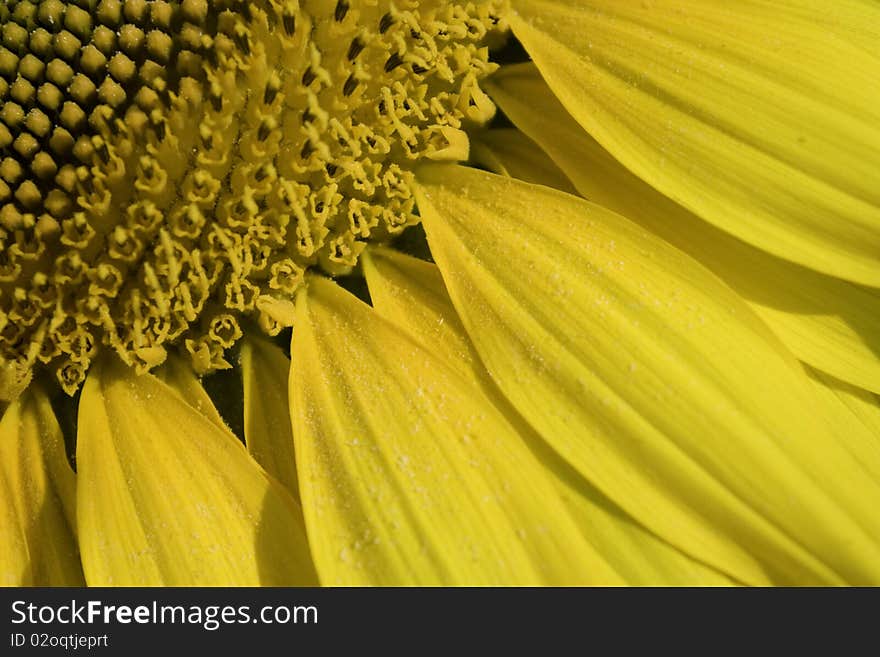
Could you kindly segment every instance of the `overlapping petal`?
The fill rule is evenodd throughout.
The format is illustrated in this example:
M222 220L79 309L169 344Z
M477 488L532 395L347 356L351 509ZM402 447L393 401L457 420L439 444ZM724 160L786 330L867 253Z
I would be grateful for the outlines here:
M576 123L553 95L532 64L506 67L494 77L489 87L495 99L521 130L539 143L572 180L582 195L635 221L685 251L718 274L744 298L798 358L858 386L880 391L880 291L809 270L761 251L704 222L630 173ZM501 150L498 155L506 162L518 154Z
M716 226L778 256L819 271L867 285L880 286L880 116L880 53L877 48L880 5L862 0L840 0L831 7L817 0L727 0L624 2L617 0L513 0L510 24L555 93L575 119L631 171L664 194Z
M420 169L419 207L431 247L459 316L490 374L520 413L581 473L642 524L681 549L747 583L770 577L774 582L867 582L880 580L880 520L875 513L880 487L836 436L802 369L731 290L691 259L622 217L570 195L462 167L432 167Z
M629 584L642 585L723 585L732 583L728 578L688 557L633 522L620 508L596 490L546 449L542 440L499 395L478 358L448 296L440 272L436 266L389 249L378 248L365 254L364 269L374 306L381 315L405 329L447 363L455 367L480 387L479 393L486 395L484 403L498 407L518 432L521 438L544 462L559 496L577 522L584 536Z
M457 584L618 583L622 580L583 538L539 464L501 413L486 403L471 383L439 353L419 345L406 330L389 322L332 282L316 277L299 297L292 349L291 406L302 499L312 550L322 582L332 584Z
M33 385L9 406L0 422L0 586L83 586L83 576L75 535L75 509L76 479L66 457L64 440L48 399L39 386Z
M208 394L205 390L189 363L176 355L169 355L164 364L155 371L155 375L166 384L197 411L206 417L220 429L225 432L229 431L228 427Z
M78 476L77 513L84 570L89 585L312 585L316 580L296 502L278 483L266 475L229 431L220 428L160 380L150 375L139 376L119 362L107 361L91 369L80 402L77 450Z
M841 414L841 434L846 436L846 442L853 443L853 449L861 461L877 480L880 480L880 399L874 394L836 379L820 371L811 371L811 375L824 396L830 396L849 411L849 415Z
M578 192L572 183L547 154L537 147L533 141L519 130L512 128L502 128L482 132L473 140L471 150L471 161L491 171L536 184L541 184L572 193ZM539 103L542 98L535 98Z
M378 247L365 252L363 259L363 268L373 306L379 314L407 331L450 366L454 367L464 376L478 385L480 376L474 361L473 347L451 303L439 270L435 265L388 248Z
M244 403L244 430L247 449L258 463L289 490L297 500L299 495L293 436L289 410L288 382L290 375L290 361L281 349L264 339L248 336L242 344L241 357Z

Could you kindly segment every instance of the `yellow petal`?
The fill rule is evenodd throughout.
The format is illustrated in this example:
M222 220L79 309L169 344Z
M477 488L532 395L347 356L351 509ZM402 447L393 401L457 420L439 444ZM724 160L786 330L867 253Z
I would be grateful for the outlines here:
M507 128L481 132L472 142L471 161L495 173L506 175L535 184L541 184L571 193L578 193L571 182L546 153L531 139L518 130Z
M496 102L520 129L538 142L571 179L582 195L639 223L708 266L743 297L799 359L856 385L880 392L880 292L809 270L761 251L708 224L640 180L619 163L575 122L553 95L532 64L505 67L488 86ZM505 162L519 154L514 152L505 157Z
M810 372L820 396L827 405L845 410L839 414L840 431L844 444L849 445L851 450L870 474L880 482L880 402L876 395L833 378L816 370Z
M84 582L73 526L76 481L66 457L64 441L60 428L46 396L37 386L30 386L6 411L0 423L0 586L82 586Z
M244 397L244 429L247 448L253 457L266 471L280 482L298 499L298 490L293 437L289 410L288 383L290 372L290 362L281 349L264 339L248 337L241 344L241 363Z
M424 349L407 334L330 281L316 277L299 297L292 349L291 402L303 505L314 557L322 582L334 584L535 584L616 583L622 581L582 538L572 519L555 501L555 492L540 467L501 414L482 399L459 373L444 362L443 355Z
M816 270L867 285L880 286L880 113L880 58L876 34L873 42L863 36L866 25L880 25L880 4L855 0L836 0L832 10L821 0L729 0L625 2L615 0L512 0L511 26L564 106L612 155L643 180L705 220L769 252Z
M880 490L849 452L837 442L801 368L730 290L694 261L622 217L573 196L472 169L432 166L419 169L418 205L432 251L462 322L489 372L516 408L569 463L638 521L684 551L748 584L769 576L776 582L880 581L880 518L875 512Z
M440 271L435 265L387 248L378 247L367 251L363 257L363 270L368 283L371 301L378 313L407 331L450 366L455 367L463 377L470 379L476 384L479 377L475 372L473 348L459 319L451 305Z
M865 426L874 436L880 446L880 399L877 395L836 380L820 372L816 372L817 378L825 385L833 389L838 396L850 410Z
M520 436L550 469L550 476L559 496L577 522L584 536L630 585L720 585L732 583L727 578L689 558L637 525L614 504L544 449L542 442L512 409L505 408L480 361L475 357L472 346L448 296L437 266L388 249L379 248L366 252L363 263L373 305L382 316L408 331L418 341L481 387L480 392L486 394L486 403L501 408Z
M155 371L155 375L179 395L196 410L207 418L219 428L224 431L230 431L211 399L199 381L190 365L180 357L170 354L164 364Z
M316 582L295 500L254 462L229 431L220 429L161 381L150 375L140 376L114 360L92 367L84 386L79 413L77 454L78 472L78 518L83 564L89 585L300 585Z

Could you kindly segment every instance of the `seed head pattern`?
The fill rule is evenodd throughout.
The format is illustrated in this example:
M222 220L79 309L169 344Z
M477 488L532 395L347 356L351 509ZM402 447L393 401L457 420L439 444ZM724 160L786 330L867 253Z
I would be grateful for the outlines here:
M292 300L309 267L337 276L351 271L368 241L385 242L418 221L412 191L414 165L421 159L460 161L468 158L467 130L491 120L495 108L478 83L496 67L489 60L487 42L505 30L498 2L390 1L205 0L47 0L5 2L0 14L0 398L13 399L39 367L47 369L70 395L80 386L94 357L108 348L141 373L163 363L171 347L187 355L199 374L230 367L223 354L242 336L242 322L252 322L271 335L292 324Z

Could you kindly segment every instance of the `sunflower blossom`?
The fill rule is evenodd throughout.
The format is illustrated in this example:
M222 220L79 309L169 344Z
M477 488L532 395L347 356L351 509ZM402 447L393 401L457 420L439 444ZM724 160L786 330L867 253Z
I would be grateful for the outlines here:
M865 0L749 0L256 0L10 0L0 9L0 585L581 585L835 585L880 583L880 67L880 7Z

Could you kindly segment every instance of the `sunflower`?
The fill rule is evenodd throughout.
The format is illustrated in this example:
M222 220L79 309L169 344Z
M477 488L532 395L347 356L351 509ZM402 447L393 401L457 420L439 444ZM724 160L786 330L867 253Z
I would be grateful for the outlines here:
M0 7L0 396L0 583L8 585L410 585L443 584L827 585L880 583L880 56L880 7L864 0L521 0L10 0Z

